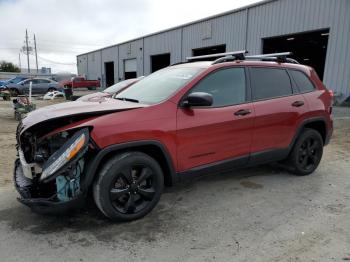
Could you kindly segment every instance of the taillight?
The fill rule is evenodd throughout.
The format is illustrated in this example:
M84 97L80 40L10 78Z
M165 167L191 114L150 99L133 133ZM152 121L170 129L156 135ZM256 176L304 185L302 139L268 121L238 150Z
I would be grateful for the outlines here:
M329 96L330 94L331 102L331 103L328 110L330 115L331 113L332 115L332 107L334 103L334 94L333 90L328 90Z
M334 95L334 94L333 90L328 90L329 93L333 101Z

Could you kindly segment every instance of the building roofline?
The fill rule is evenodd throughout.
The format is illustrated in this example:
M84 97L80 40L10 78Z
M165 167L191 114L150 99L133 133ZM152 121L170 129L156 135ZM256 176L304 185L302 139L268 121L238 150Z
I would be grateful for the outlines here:
M153 33L147 34L143 36L135 38L115 44L111 45L91 51L87 52L77 55L77 57L90 54L96 52L122 45L128 43L143 39L144 38L152 36L171 31L175 30L198 23L221 17L227 15L240 12L246 10L272 2L276 1L278 0L262 0L262 1L248 5L244 6L234 9L220 13L207 17L196 20L163 30L157 31Z

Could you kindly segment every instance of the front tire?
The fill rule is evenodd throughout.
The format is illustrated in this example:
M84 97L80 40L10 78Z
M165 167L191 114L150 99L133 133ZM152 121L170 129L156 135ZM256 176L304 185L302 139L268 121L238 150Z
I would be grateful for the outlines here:
M14 89L10 89L10 93L12 97L18 97L20 94L19 90L15 88Z
M320 133L313 129L306 128L302 132L294 145L291 153L288 159L289 166L291 167L291 171L295 174L301 176L308 175L314 172L318 166L321 160L323 153L323 140Z
M150 156L141 152L124 152L112 158L106 162L100 171L96 180L93 186L93 194L95 202L99 209L109 218L116 221L129 221L141 218L150 212L156 205L159 201L164 185L164 178L162 170L158 163Z

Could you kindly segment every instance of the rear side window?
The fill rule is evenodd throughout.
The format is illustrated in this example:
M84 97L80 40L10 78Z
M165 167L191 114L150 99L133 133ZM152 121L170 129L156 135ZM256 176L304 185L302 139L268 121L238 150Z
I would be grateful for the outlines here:
M32 79L34 80L30 80L28 83L32 82L32 84L36 84L40 83L40 80L36 79Z
M289 70L290 75L291 75L295 82L300 92L303 93L312 91L316 88L314 86L309 79L305 74L299 71L293 70Z
M242 103L246 101L246 91L245 76L245 72L244 68L226 68L228 69L223 69L210 74L199 82L191 91L191 93L196 92L205 92L211 94L213 97L213 103L212 107L220 107L238 104Z
M250 68L251 76L251 81L253 100L259 100L273 98L278 97L287 96L292 94L292 88L290 79L285 69L265 68Z

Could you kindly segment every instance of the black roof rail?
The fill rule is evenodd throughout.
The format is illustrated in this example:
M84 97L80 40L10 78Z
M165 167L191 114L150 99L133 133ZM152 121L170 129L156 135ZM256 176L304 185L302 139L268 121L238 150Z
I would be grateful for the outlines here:
M298 64L300 63L296 60L291 58L286 57L289 56L290 56L294 53L290 52L284 52L280 53L276 53L266 54L247 56L244 58L249 59L256 60L269 61L273 61L281 63L291 63Z
M239 56L243 58L244 60L244 54L248 52L245 50L240 50L242 51L227 52L223 53L219 53L207 55L197 56L190 57L186 57L186 60L199 60L209 58L214 58L219 57L217 58L230 57L237 57ZM216 61L215 59L214 63Z
M187 62L181 62L173 64L172 65L187 63L191 61L198 60L200 60L208 58L214 58L218 57L218 59L214 60L212 63L212 65L216 64L221 63L239 60L252 60L271 61L281 63L287 63L300 64L297 60L287 57L292 55L292 52L286 52L276 53L264 54L247 56L245 55L249 52L245 50L240 50L242 51L236 51L230 52L205 55L200 56L186 57Z

